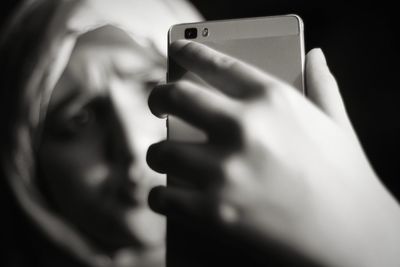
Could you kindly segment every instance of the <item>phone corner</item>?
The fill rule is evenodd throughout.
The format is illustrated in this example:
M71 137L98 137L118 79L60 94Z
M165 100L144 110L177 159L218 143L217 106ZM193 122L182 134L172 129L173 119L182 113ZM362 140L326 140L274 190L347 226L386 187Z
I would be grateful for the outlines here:
M304 28L304 24L303 20L300 15L294 14L289 14L286 16L291 17L296 20L299 28L299 31L300 33L303 32Z
M176 26L176 24L172 25L168 28L167 34L167 36L168 46L171 42L172 33L174 29Z

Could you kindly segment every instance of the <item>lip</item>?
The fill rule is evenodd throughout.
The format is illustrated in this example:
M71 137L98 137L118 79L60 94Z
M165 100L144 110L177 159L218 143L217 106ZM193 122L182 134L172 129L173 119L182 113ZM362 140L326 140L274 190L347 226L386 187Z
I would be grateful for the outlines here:
M120 203L124 206L139 206L141 201L140 200L136 195L134 188L133 190L124 190L118 195L118 199Z
M148 207L147 200L149 192L149 188L146 187L148 186L140 186L142 187L136 186L132 186L129 188L124 188L122 192L119 194L118 198L118 202L122 204L123 206L127 206L131 207L133 206L137 207L144 206Z

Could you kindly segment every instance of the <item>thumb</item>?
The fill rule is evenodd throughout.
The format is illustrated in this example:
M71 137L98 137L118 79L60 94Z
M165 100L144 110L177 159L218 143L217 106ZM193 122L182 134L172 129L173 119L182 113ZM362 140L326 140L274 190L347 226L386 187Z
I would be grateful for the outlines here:
M306 85L308 98L327 115L339 124L344 127L353 129L352 127L345 108L336 80L330 71L323 53L321 49L317 48L311 50L306 57Z

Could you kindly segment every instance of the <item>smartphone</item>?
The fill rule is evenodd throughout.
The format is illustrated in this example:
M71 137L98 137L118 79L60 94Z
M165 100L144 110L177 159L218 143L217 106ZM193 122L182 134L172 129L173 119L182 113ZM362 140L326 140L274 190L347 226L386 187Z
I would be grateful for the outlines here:
M177 40L185 39L204 44L214 49L237 58L271 74L290 84L301 93L305 94L304 79L304 61L305 57L304 48L303 23L300 17L296 15L284 15L280 16L263 17L180 24L172 26L168 33L168 46ZM186 227L167 220L167 267L194 266L254 266L258 264L249 262L249 258L245 256L245 247L238 248L237 245L231 247L218 237L218 229L203 229L200 234L195 229L200 227ZM199 142L207 142L207 136L201 131L173 116L169 116L167 122L168 139L180 141ZM201 83L203 82L189 72L178 65L173 59L168 57L168 65L167 82L173 82L183 79L189 79ZM167 177L167 187L171 182L174 177Z

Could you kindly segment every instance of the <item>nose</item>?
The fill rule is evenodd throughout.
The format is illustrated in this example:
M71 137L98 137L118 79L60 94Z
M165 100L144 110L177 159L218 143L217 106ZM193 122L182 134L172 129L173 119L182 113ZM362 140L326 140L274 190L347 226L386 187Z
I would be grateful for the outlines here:
M107 153L109 161L113 171L113 181L110 181L114 194L125 203L136 203L136 205L147 205L147 196L148 192L155 181L154 175L145 162L146 152L147 138L150 133L146 130L146 126L137 122L128 113L121 114L117 109L110 118L110 123L108 128L107 141ZM133 114L136 116L141 117L139 114Z
M138 187L135 189L143 189L147 187L153 177L153 173L146 163L146 153L154 134L151 127L147 125L147 119L144 111L144 107L129 109L124 105L120 103L114 103L109 121L107 139L107 157L114 167L114 173L118 174L120 178L125 180L123 184Z
M122 169L127 169L132 163L135 160L134 155L129 144L129 137L123 126L123 123L119 117L114 110L109 115L111 116L107 122L108 124L108 130L106 136L106 151L105 151L107 159L114 165Z
M156 173L149 168L146 161L146 155L148 147L153 143L165 138L164 130L165 125L151 114L147 106L147 92L143 90L143 85L136 81L125 82L118 80L113 82L110 90L112 103L114 107L114 123L112 131L115 129L113 141L115 145L109 149L113 151L114 158L125 164L127 172L129 183L135 187L135 194L145 196L142 198L147 200L147 194L151 187L158 184L164 184L164 176Z
M106 151L105 151L108 164L112 174L108 184L108 191L112 193L116 198L124 203L134 204L136 205L143 202L143 198L138 195L137 191L140 191L142 187L137 182L132 180L132 175L131 170L133 166L137 165L138 158L137 151L133 150L130 144L130 137L124 126L124 123L119 116L117 112L113 111L110 115L107 129L106 140Z

